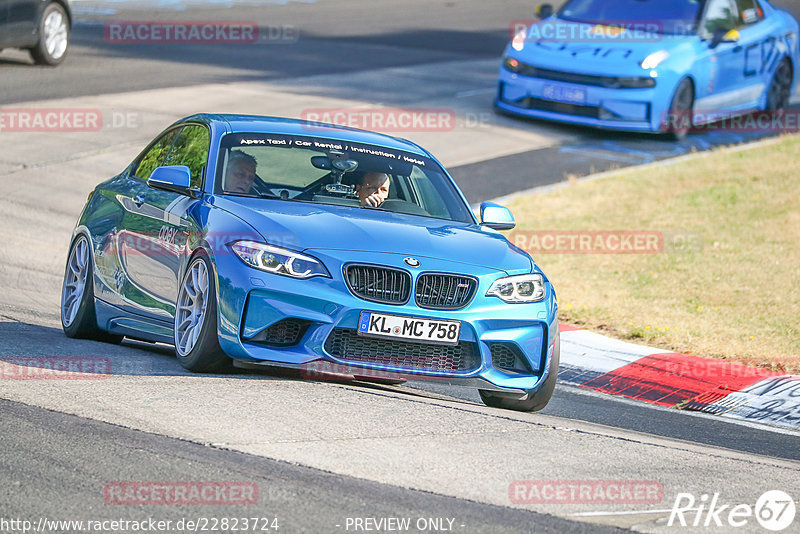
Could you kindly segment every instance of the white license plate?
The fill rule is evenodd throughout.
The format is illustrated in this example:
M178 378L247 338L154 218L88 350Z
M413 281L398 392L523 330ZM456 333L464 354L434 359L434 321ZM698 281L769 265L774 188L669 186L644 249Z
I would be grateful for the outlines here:
M584 105L587 100L587 94L585 89L570 87L569 86L553 85L548 84L543 87L543 98L554 101L570 103Z
M457 344L459 340L461 321L428 319L384 314L362 311L360 317L358 333L363 335L380 337L405 339L418 341Z

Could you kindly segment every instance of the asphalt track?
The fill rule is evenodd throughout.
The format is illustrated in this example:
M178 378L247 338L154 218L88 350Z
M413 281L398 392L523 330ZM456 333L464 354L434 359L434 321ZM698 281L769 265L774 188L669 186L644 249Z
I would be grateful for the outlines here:
M249 371L227 376L194 376L181 369L166 347L130 342L117 346L65 339L58 326L58 293L69 232L88 190L99 180L118 171L157 130L195 105L221 109L227 98L262 113L325 105L453 106L461 120L455 131L409 135L443 158L473 202L561 179L566 175L644 162L715 145L747 141L741 138L692 136L685 144L495 117L481 118L491 94L494 61L505 41L508 19L529 18L529 3L425 2L404 3L317 2L242 9L235 18L301 26L301 39L290 45L270 45L232 54L230 47L115 47L103 42L98 23L105 18L148 19L154 12L88 13L76 28L76 46L68 63L57 69L32 68L17 51L0 54L0 100L4 107L94 106L105 112L135 113L136 123L91 134L1 134L0 177L6 194L0 201L0 287L0 356L102 357L112 362L113 374L105 380L0 380L0 518L81 519L255 515L270 514L281 518L281 532L339 532L348 517L449 517L462 532L604 532L609 524L644 531L675 532L664 521L677 492L719 492L728 503L752 503L767 489L782 489L797 498L800 439L794 434L660 409L562 387L542 414L517 414L482 407L475 392L420 382L398 387L308 381ZM247 508L110 506L103 501L102 486L116 480L249 480L260 487L259 505ZM664 487L664 500L655 505L514 505L507 491L513 480L589 480L658 480ZM225 11L198 11L158 13L158 18L233 18Z
M116 520L140 521L152 517L175 524L182 519L198 520L203 517L221 517L219 506L211 505L162 507L156 512L152 506L108 506L100 490L111 480L185 480L189 472L193 480L246 480L257 483L261 499L257 507L246 505L232 506L226 510L227 517L265 517L271 526L276 518L279 532L328 532L345 530L347 518L374 517L451 518L455 531L513 533L527 530L545 533L574 532L616 532L615 528L594 526L548 515L452 498L334 474L251 455L230 452L149 433L139 432L92 420L0 400L0 425L4 430L0 442L4 450L0 462L4 480L0 493L3 517L26 518L36 524L39 519Z

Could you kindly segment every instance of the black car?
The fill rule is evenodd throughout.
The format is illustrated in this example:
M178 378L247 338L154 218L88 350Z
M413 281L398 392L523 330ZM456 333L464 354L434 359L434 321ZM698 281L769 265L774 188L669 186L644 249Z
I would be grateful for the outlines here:
M72 18L68 0L0 0L0 49L8 47L29 49L33 59L37 64L50 65L58 65L66 57L69 41Z

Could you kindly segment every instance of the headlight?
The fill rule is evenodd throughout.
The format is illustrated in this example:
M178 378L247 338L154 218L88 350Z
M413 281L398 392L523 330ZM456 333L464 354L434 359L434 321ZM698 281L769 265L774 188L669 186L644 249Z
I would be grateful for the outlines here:
M268 272L303 279L319 276L331 277L324 265L318 260L312 257L288 250L261 243L250 241L237 241L229 246L243 262L253 267Z
M508 303L524 303L541 301L545 295L545 289L542 275L538 274L528 274L501 278L495 281L487 292L486 296L495 296Z
M661 63L670 57L669 51L665 50L660 50L649 55L639 64L643 69L648 70L654 69L658 67Z
M523 29L518 32L514 37L511 44L512 48L517 51L522 51L524 48L527 35L527 29Z

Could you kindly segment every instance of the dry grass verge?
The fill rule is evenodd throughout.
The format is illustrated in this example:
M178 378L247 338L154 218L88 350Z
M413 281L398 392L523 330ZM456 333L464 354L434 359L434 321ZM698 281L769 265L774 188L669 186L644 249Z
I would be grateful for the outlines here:
M557 288L561 321L672 351L725 359L800 374L800 136L787 136L776 143L736 152L723 150L672 165L625 171L594 181L578 183L554 191L517 198L509 204L519 224L509 237L529 250ZM653 254L584 254L544 253L531 250L530 231L604 231L608 230L657 231L663 236L663 251Z

